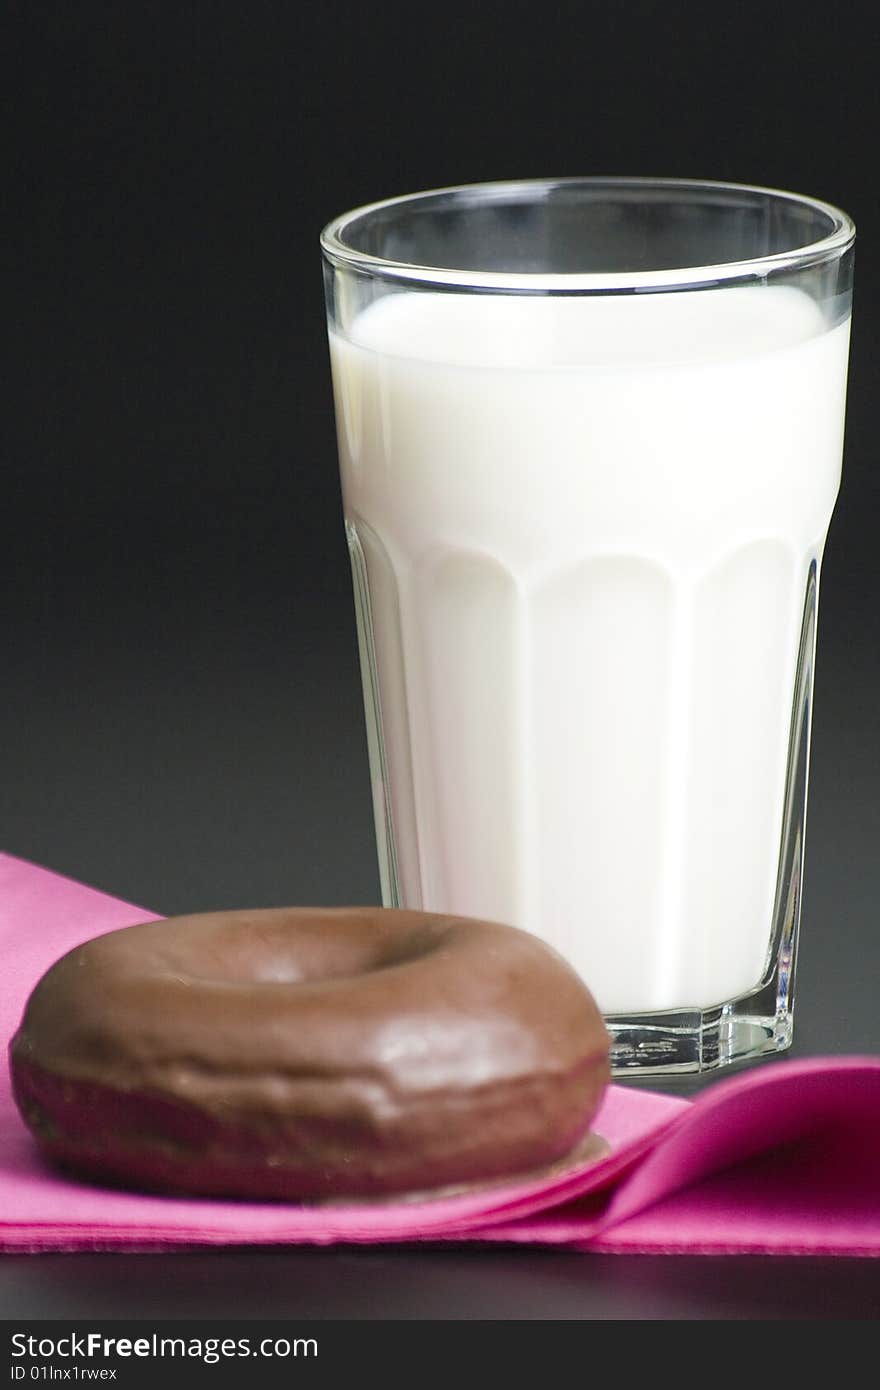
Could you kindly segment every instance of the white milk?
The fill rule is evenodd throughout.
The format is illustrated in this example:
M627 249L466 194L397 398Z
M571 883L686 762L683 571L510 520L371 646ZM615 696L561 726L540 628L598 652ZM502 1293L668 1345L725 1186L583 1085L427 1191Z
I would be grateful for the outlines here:
M374 758L377 820L390 808L403 905L505 920L544 936L578 968L606 1013L700 1006L732 999L758 984L767 960L777 871L795 670L809 566L820 557L839 482L849 323L828 330L809 297L790 288L734 289L587 299L422 293L390 294L359 315L347 340L331 335L345 507L350 538L366 564L384 734L384 774Z

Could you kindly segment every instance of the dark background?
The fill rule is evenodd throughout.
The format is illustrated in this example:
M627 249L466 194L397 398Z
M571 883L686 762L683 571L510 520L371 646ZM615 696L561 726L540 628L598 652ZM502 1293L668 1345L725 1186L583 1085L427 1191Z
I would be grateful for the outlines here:
M878 482L874 451L880 382L880 210L870 133L878 124L879 11L871 5L816 8L770 0L716 9L708 3L505 4L384 7L349 4L14 4L4 42L6 126L15 136L3 220L11 365L0 503L3 633L0 667L0 846L163 913L240 905L376 901L378 893L349 571L341 523L317 236L336 212L388 195L479 179L580 174L656 174L760 183L813 194L843 206L858 223L856 302L844 486L832 526L823 576L797 1053L876 1051L880 816ZM462 1254L392 1256L210 1256L210 1308L232 1313L246 1259L269 1260L331 1316L521 1316L755 1316L787 1284L791 1314L855 1298L870 1276L826 1268L732 1278L726 1262L704 1262L693 1276L652 1261ZM165 1309L185 1258L127 1262L129 1284L110 1273L115 1257L4 1261L0 1296L17 1312ZM356 1275L382 1265L386 1298L358 1299ZM140 1306L123 1302L138 1278Z

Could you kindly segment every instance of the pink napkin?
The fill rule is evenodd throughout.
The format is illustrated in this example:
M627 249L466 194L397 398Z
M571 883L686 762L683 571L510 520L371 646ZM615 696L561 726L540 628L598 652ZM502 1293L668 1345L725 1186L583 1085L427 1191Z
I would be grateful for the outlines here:
M815 1059L764 1066L708 1087L694 1102L627 1087L611 1086L594 1127L611 1146L608 1156L549 1178L499 1185L436 1199L312 1206L186 1199L125 1193L77 1182L44 1165L12 1102L7 1070L0 1072L0 1251L151 1250L200 1245L415 1241L505 1241L623 1252L880 1255L880 1057ZM10 856L0 854L0 1037L11 1038L32 985L59 955L91 936L151 918L153 914Z

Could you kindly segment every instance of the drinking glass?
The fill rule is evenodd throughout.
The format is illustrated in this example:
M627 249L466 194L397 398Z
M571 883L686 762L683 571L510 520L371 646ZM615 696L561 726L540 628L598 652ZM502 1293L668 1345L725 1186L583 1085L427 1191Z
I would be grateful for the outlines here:
M451 188L380 202L336 218L322 236L345 523L352 562L383 900L386 905L497 919L535 932L570 960L594 994L608 1022L615 1071L699 1071L790 1045L802 877L819 567L840 479L855 227L845 214L816 199L754 187L658 179L579 178Z

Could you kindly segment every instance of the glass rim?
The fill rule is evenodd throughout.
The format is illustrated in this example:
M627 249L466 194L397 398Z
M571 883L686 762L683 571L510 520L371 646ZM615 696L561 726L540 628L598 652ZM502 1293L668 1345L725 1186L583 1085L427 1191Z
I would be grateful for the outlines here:
M379 279L434 287L502 293L592 293L708 287L723 281L759 279L780 271L805 268L843 255L854 243L856 231L853 219L836 206L814 197L757 185L694 179L623 176L577 176L570 177L482 182L454 185L384 199L349 210L332 219L321 232L320 243L324 255L333 267L359 272ZM359 250L345 241L345 233L355 221L408 203L462 196L485 202L500 201L508 197L526 198L568 187L646 190L752 194L794 204L825 216L833 223L830 231L819 239L799 247L754 258L680 268L618 272L516 272L472 270L399 261Z

